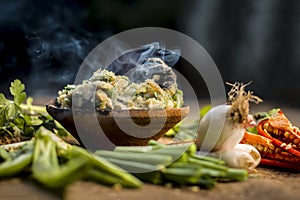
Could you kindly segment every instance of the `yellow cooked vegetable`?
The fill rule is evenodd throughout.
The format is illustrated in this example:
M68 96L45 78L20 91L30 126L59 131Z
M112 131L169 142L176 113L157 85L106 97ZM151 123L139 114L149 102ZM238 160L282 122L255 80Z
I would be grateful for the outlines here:
M76 97L76 105L83 108L86 103L94 103L97 109L128 109L151 108L174 108L183 106L183 95L182 91L178 89L176 81L171 82L166 86L159 81L162 75L154 74L151 79L147 79L142 82L134 82L129 80L129 78L123 75L117 75L113 72L105 69L99 69L93 73L92 77L78 85L68 85L62 90L58 92L57 103L63 108L72 108L72 98ZM158 63L164 65L164 68L168 67L170 71L172 69L164 63ZM172 74L173 79L175 74ZM161 59L160 62L164 62Z

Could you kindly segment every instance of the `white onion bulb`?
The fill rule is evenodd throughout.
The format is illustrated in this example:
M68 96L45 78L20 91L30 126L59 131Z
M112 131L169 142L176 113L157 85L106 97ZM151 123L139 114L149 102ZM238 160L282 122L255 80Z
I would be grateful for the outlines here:
M217 157L225 160L226 164L232 167L244 168L252 171L259 163L261 158L259 153L253 146L249 145L239 144L244 135L246 126L251 124L253 121L249 124L251 120L249 117L249 102L258 103L262 101L259 97L253 95L252 92L245 92L245 88L247 84L236 83L234 84L228 84L232 86L232 88L228 94L229 98L229 105L221 105L213 107L200 121L196 144L200 152L210 152Z
M242 168L247 170L251 172L252 171L257 167L260 162L261 158L260 154L255 147L252 146L247 144L237 144L236 146L230 149L218 151L213 152L208 155L224 160L226 165L230 167L238 168Z
M196 144L201 151L216 151L228 149L232 148L242 140L245 130L243 123L237 123L226 116L230 115L231 109L231 105L220 105L215 107L214 107L201 119L199 127L198 136L196 140Z

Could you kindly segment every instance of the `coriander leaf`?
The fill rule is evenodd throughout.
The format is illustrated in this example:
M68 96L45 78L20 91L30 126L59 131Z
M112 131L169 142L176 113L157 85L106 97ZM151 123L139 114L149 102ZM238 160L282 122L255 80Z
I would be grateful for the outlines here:
M1 107L1 106L7 104L8 100L5 98L4 94L0 93L0 109Z
M0 111L0 127L4 126L6 122L5 111L5 109L1 108Z
M6 122L6 115L5 111L7 106L10 102L5 98L4 94L0 93L0 126L4 126Z
M21 112L21 109L19 105L18 105L14 102L10 101L5 98L4 94L0 93L0 126L1 126L7 125L8 122L16 118ZM25 95L26 97L26 94Z
M18 105L20 105L26 98L26 94L24 90L25 90L25 85L21 83L21 81L17 79L15 80L11 83L10 91L11 93L14 97L14 103Z
M0 109L0 125L4 125L15 119L15 118L21 114L21 108L17 105L14 103L10 102Z
M7 104L5 111L7 121L12 120L14 120L21 112L21 110L19 106L13 103L9 103L11 104Z
M25 120L27 126L38 126L43 124L43 120L39 119L39 116L30 116L26 115L22 118Z

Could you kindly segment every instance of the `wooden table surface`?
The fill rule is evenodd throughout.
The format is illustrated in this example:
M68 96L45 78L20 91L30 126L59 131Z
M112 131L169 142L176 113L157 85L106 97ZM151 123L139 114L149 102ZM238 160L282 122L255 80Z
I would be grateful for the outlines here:
M157 186L146 184L140 189L116 189L104 186L96 183L80 181L73 184L61 190L49 190L42 187L29 178L18 178L4 179L0 180L0 199L10 200L17 199L68 199L72 200L91 199L109 199L113 200L130 199L165 199L173 199L171 200L182 199L186 200L195 199L251 199L268 199L272 200L279 199L299 199L300 195L300 173L260 167L258 167L256 173L252 175L248 180L241 182L221 183L217 183L213 189L207 190L196 187L172 188L164 186ZM256 105L252 107L252 112L262 111L266 111L272 108L280 107L290 119L294 125L300 126L300 109L282 105L278 105L270 103L265 103L260 105ZM202 105L207 104L204 101Z

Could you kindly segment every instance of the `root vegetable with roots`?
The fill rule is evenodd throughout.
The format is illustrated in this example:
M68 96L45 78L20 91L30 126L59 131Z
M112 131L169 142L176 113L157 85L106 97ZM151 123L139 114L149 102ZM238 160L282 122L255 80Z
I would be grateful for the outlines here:
M246 130L246 127L255 125L254 122L249 114L249 102L258 103L263 102L260 98L256 96L250 91L246 92L244 88L250 84L236 83L232 84L226 83L232 87L228 94L228 103L225 105L221 105L214 107L201 119L196 143L199 150L200 148L200 153L205 152L209 152L209 155L221 158L231 167L244 168L251 171L259 164L261 157L258 151L254 147L249 145L239 144L243 137Z

